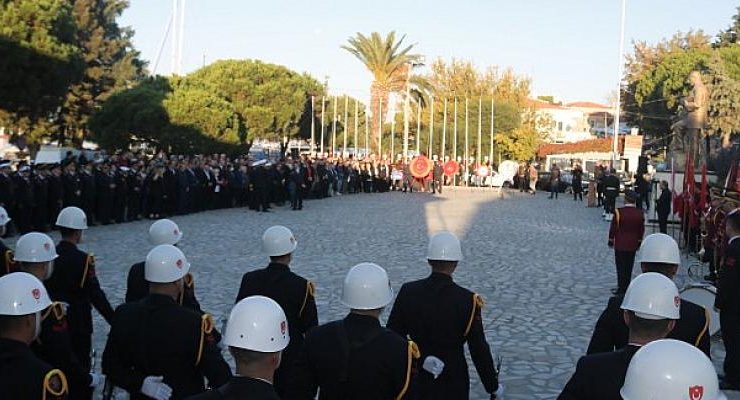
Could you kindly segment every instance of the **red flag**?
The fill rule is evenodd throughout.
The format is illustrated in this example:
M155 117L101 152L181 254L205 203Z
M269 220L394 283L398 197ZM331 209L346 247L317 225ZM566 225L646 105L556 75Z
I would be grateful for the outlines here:
M706 163L703 163L702 168L701 188L698 208L700 212L705 212L708 204L708 191L707 170Z

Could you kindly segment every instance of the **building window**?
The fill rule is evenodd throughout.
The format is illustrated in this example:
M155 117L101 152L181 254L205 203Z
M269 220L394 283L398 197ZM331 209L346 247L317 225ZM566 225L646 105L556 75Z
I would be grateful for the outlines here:
M561 131L563 130L563 124L562 122L558 122L558 130Z

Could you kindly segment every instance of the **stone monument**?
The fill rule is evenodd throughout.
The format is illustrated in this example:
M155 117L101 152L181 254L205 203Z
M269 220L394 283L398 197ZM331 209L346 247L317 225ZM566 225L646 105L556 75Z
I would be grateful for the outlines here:
M691 71L688 80L692 87L690 94L681 99L676 120L671 126L672 134L670 149L670 155L674 162L675 167L679 170L684 170L687 155L692 153L695 168L708 159L713 152L710 148L710 143L706 130L709 101L709 93L703 82L699 71Z

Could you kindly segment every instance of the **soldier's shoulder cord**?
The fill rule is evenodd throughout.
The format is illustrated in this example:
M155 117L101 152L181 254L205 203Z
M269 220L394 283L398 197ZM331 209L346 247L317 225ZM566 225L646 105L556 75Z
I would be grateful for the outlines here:
M58 369L52 369L45 375L43 383L43 393L42 400L51 399L58 399L65 398L68 393L68 383L66 377L62 371Z
M413 364L414 360L419 359L421 355L417 345L414 341L408 339L407 350L407 355L406 376L405 380L404 385L399 393L396 397L396 400L401 400L406 393L410 385L411 379L412 378Z
M482 309L485 305L485 301L479 294L473 293L472 298L472 304L471 313L464 333L464 337L467 337L472 327L473 322L475 318L476 312L478 309Z

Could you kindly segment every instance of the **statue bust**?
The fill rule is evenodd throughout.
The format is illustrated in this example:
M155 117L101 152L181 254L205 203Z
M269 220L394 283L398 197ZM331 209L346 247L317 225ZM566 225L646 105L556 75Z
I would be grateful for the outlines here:
M701 74L697 71L692 71L689 76L689 82L692 86L692 90L689 96L682 99L682 103L687 112L685 126L688 130L695 129L701 130L705 129L707 120L709 93L702 80ZM691 135L693 132L689 132Z

